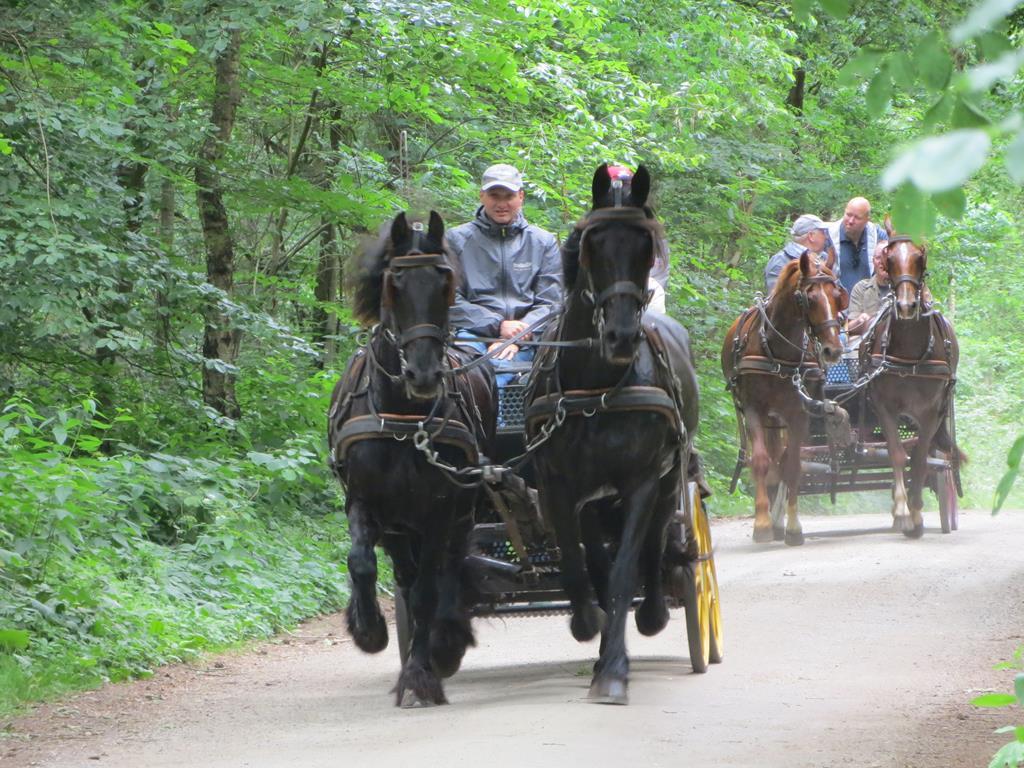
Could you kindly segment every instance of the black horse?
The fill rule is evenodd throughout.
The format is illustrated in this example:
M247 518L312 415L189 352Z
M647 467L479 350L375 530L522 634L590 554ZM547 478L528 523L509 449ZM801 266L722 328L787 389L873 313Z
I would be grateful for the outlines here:
M572 605L571 632L581 642L602 632L601 650L590 689L591 698L609 703L626 703L629 665L625 644L625 621L635 594L642 583L645 596L635 615L638 628L646 636L659 632L669 622L661 573L667 525L680 504L692 436L698 422L698 390L686 329L668 317L645 315L648 277L661 230L646 204L651 179L643 165L637 171L628 190L613 185L603 164L593 176L591 212L580 221L562 251L567 298L560 320L549 336L577 345L546 350L535 363L527 429L531 437L550 433L534 459L541 507L554 528L560 552L563 585ZM605 550L609 512L614 516L613 563ZM615 501L591 505L587 502L609 497ZM593 604L592 586L601 607Z
M355 354L333 392L328 427L332 469L345 488L351 546L348 561L352 592L346 614L349 630L358 647L373 654L388 645L387 627L376 598L376 546L379 542L392 559L397 586L412 615L412 642L396 686L396 703L404 707L446 703L440 678L453 675L474 639L461 592L462 571L479 491L453 484L437 463L458 467L476 464L488 451L494 435L496 394L493 376L485 365L453 377L450 370L470 359L449 348L448 314L457 280L456 267L443 245L444 225L439 215L432 211L426 232L420 222L410 224L403 212L394 219L389 234L367 252L355 285L355 313L363 322L375 322L368 343ZM436 451L431 463L427 453Z

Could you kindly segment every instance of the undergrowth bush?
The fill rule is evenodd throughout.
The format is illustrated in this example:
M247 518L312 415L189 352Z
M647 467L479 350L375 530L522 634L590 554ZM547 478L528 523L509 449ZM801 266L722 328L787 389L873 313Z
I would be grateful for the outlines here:
M122 445L115 456L99 453L103 433L111 427L87 399L76 408L43 415L21 398L9 402L0 416L0 711L64 690L147 673L154 665L180 659L248 637L263 636L313 614L342 606L346 595L344 526L332 480L328 475L320 435L294 435L273 452L236 452L220 458L148 453Z

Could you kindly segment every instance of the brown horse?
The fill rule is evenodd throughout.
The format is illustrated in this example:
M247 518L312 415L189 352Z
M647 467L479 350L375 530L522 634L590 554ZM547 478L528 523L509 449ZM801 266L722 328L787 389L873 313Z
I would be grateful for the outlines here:
M721 352L722 369L733 395L744 443L750 450L740 452L748 457L755 484L755 510L754 541L760 543L783 538L788 545L802 545L804 536L797 516L797 498L801 472L800 449L808 429L809 417L792 377L799 373L809 382L820 387L824 365L837 363L842 352L839 315L848 305L848 296L831 271L808 253L785 266L769 298L746 311L732 324ZM769 510L770 498L781 481L788 492L786 530L774 530Z
M862 371L884 370L869 383L868 394L886 440L893 471L893 506L894 526L913 539L923 535L922 494L928 470L927 460L932 448L939 448L953 457L954 462L964 460L946 426L958 361L958 346L952 326L930 303L926 285L926 250L907 237L895 236L888 216L884 222L890 239L885 251L893 297L865 335L860 351ZM911 450L908 482L903 478L908 456L898 430L900 417L909 418L917 428L917 438Z

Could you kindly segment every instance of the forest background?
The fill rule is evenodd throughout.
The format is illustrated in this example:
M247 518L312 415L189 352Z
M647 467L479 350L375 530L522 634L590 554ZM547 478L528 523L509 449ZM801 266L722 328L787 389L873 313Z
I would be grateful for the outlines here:
M571 2L255 0L248 2L113 0L101 3L8 2L0 11L0 546L0 711L74 687L146 673L156 664L266 633L344 603L346 534L340 492L327 472L324 433L328 394L358 336L343 287L359 240L401 209L439 210L451 226L473 216L480 172L492 162L513 162L526 175L528 219L563 236L587 206L592 171L602 160L647 165L655 177L655 204L673 251L669 306L695 338L702 386L701 447L721 514L750 513L749 495L726 490L736 455L735 420L716 362L724 330L760 287L764 262L784 244L792 217L806 211L837 219L850 196L867 195L877 218L891 210L898 229L928 235L930 288L956 325L963 352L956 399L959 440L969 456L964 505L989 507L1019 425L1023 264L1020 259L1024 141L1019 134L1021 18L1009 1L982 3L980 20L961 2L662 0ZM884 496L843 498L840 507L888 511ZM923 133L943 134L941 142L917 144L882 178L904 145Z

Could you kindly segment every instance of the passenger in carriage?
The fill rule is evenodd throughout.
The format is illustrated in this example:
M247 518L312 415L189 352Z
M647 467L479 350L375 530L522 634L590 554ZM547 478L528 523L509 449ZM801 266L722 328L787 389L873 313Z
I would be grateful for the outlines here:
M479 196L480 204L474 220L450 230L446 235L447 244L461 262L462 279L456 289L456 301L450 312L450 321L462 337L472 336L499 339L491 342L470 344L481 352L495 349L559 307L562 293L561 261L557 239L553 234L527 222L522 212L525 196L522 176L516 168L506 163L488 167L483 174ZM496 368L500 370L502 361L532 361L533 349L511 344L494 356ZM538 335L543 328L539 327L522 338L527 341Z
M888 241L880 241L876 246L873 256L873 274L857 283L851 291L848 312L847 334L860 335L866 331L871 321L881 308L883 301L891 290L887 268L887 259L885 253Z
M666 314L666 293L668 286L670 258L668 244L666 238L659 238L655 243L655 261L649 276L648 289L653 293L647 307L647 311L659 314ZM609 177L614 181L619 179L622 183L622 196L628 195L634 172L630 168L620 165L609 165L607 169Z
M851 293L856 283L871 276L872 255L875 251L878 242L887 240L888 236L883 228L870 220L871 207L869 201L863 197L854 197L847 204L842 218L827 225L828 237L827 246L835 250L836 262L833 271L845 289Z
M783 249L772 256L764 269L766 295L771 293L784 267L791 261L800 259L805 252L810 253L824 263L827 225L821 218L813 214L803 214L795 220L790 230L790 239Z

